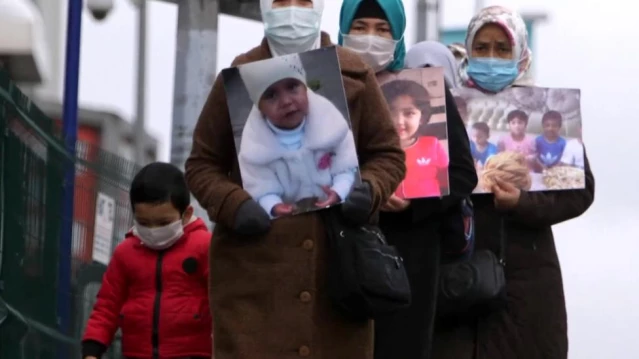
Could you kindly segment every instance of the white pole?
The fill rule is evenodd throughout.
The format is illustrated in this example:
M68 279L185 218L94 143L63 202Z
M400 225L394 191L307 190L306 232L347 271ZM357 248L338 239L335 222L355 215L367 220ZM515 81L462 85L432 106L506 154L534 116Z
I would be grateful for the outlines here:
M421 42L426 40L427 36L426 37L427 15L427 0L417 0L417 6L416 13L417 11L416 32L416 42Z
M191 150L193 138L193 132L199 116L216 76L217 58L218 20L219 0L183 0L178 3L178 14L174 94L171 151L171 163L182 169ZM209 224L207 212L198 205L197 201L193 200L192 204L195 210L195 214Z
M437 41L439 40L440 24L439 14L440 12L440 0L429 0L427 8L427 24L426 22L427 30L427 35L426 33L427 40Z
M416 42L419 42L429 40L433 40L437 41L439 38L440 25L439 12L439 0L418 0L417 5L417 25Z

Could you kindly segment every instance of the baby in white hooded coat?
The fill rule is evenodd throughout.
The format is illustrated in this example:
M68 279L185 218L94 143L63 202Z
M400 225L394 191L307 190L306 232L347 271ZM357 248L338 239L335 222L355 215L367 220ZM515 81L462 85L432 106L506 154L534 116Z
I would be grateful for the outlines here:
M254 104L244 127L238 157L244 189L273 217L295 214L297 202L306 199L316 199L315 207L323 208L342 202L349 193L355 181L358 167L358 161L352 132L345 117L329 100L308 88L305 70L297 53L238 66L240 75Z

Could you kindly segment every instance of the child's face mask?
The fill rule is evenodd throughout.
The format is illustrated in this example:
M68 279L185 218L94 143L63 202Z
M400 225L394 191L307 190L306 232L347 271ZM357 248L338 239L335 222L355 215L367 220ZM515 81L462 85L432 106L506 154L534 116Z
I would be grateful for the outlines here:
M152 228L143 226L136 222L133 229L133 233L148 247L155 250L162 250L170 247L183 236L184 232L183 227L183 220L180 219L166 226Z
M148 247L155 250L162 250L170 247L181 238L184 233L184 225L188 224L192 217L193 209L190 205L182 215L170 202L160 204L140 203L134 205L135 221L134 220L133 234L137 237Z

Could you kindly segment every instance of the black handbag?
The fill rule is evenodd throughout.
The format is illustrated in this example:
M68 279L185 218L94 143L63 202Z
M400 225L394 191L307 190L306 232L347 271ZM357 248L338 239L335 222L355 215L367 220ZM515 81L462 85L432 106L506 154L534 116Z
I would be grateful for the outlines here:
M500 222L499 241L499 247L497 256L492 250L485 250L473 251L468 257L456 260L442 266L440 271L437 313L437 317L464 317L475 316L498 310L504 307L506 303L505 252L506 240L505 224L503 217Z
M411 301L411 291L403 260L394 246L389 245L380 229L376 226L370 225L358 226L352 225L343 218L339 207L322 211L328 239L327 291L330 298L337 310L346 316L354 320L366 320L393 313L410 305Z

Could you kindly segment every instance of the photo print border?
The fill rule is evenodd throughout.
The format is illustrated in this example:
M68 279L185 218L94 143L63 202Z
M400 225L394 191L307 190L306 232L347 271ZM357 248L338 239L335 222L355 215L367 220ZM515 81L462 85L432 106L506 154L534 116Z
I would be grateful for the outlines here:
M233 135L244 189L270 214L273 219L323 209L343 202L354 185L361 182L358 160L341 72L335 46L296 54L286 55L229 68L222 71Z
M442 67L429 67L417 69L406 69L399 72L382 74L379 78L380 87L391 111L393 121L400 137L400 143L406 154L407 175L395 192L396 196L406 199L427 198L447 196L450 192L448 173L449 165L449 154L444 71Z
M478 173L479 183L474 193L488 193L496 182L502 181L507 182L522 190L533 191L546 191L580 189L585 188L585 176L584 163L585 153L581 139L582 122L581 113L581 93L579 89L531 87L513 87L496 94L488 94L472 88L457 88L452 91L466 126L471 144L471 149Z

